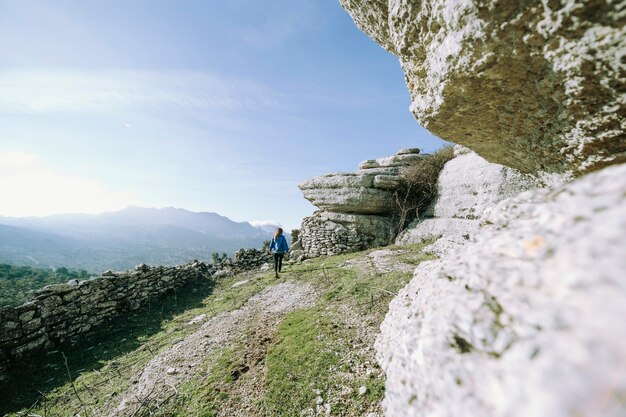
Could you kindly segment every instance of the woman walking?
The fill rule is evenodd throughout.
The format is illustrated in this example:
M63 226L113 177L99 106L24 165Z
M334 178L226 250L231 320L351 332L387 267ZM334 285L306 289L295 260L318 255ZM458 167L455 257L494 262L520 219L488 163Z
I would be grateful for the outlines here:
M270 252L274 251L274 261L275 277L279 278L278 272L281 272L282 266L282 261L285 253L288 253L289 249L286 239L283 234L283 229L279 227L276 232L270 244L269 248Z

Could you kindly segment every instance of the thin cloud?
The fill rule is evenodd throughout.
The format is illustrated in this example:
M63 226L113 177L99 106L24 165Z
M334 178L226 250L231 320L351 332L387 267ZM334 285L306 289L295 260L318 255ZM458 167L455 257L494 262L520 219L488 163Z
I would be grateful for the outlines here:
M282 224L279 222L271 220L253 220L249 222L252 226L257 227L271 226L282 227Z
M253 110L279 107L280 95L269 88L253 81L222 77L204 72L182 71L106 70L78 70L56 69L54 70L8 70L0 71L0 113L27 113L32 114L66 112L97 112L138 108L175 108L209 110Z
M265 18L262 24L257 27L240 28L240 35L245 42L255 47L263 49L279 47L294 37L303 33L314 19L310 19L313 15L318 15L315 2L301 0L297 2L289 2L274 5L267 8Z
M118 210L131 205L140 205L142 201L138 197L130 193L119 192L111 190L102 183L65 174L51 168L41 161L37 155L15 151L10 152L0 152L0 194L2 198L0 202L0 215L11 216L41 216L64 213L97 213Z

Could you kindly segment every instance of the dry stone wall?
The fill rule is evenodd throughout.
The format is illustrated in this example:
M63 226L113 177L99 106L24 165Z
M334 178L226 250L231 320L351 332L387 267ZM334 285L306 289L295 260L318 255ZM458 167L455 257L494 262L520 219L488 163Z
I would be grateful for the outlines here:
M31 301L17 307L3 307L0 311L0 370L10 363L17 361L41 351L52 349L68 342L75 342L80 338L97 330L112 319L137 309L168 292L199 280L211 279L210 267L202 262L195 262L177 267L150 267L144 264L137 266L134 271L120 272L107 271L99 277L83 281L74 280L67 283L47 286L35 293Z
M388 243L391 226L391 221L389 217L384 216L347 214L318 211L314 215L304 219L301 226L300 243L302 250L309 258L321 256L327 256L361 250L371 247L384 245Z

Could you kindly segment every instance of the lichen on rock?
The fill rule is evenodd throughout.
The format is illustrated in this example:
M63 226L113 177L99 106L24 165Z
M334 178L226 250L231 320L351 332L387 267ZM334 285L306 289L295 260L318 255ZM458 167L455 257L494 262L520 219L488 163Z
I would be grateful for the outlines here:
M622 416L624 412L623 395L626 390L626 381L623 377L626 333L626 281L623 272L626 268L624 232L626 228L626 164L602 170L556 188L528 191L501 202L487 214L473 242L442 258L420 264L410 282L391 303L376 346L380 361L387 376L385 407L387 416L540 416L563 417L574 415Z
M394 234L393 214L397 209L394 193L402 181L401 175L402 169L420 160L424 157L417 148L407 148L399 151L392 156L364 161L359 164L359 171L351 173L334 173L319 176L303 182L299 186L304 196L321 210L303 220L295 253L297 256L314 257L339 254L389 244Z
M440 0L411 1L407 0L340 0L359 28L399 58L412 98L411 110L420 124L441 138L467 146L488 160L527 172L569 172L579 174L626 161L626 68L624 61L626 50L626 16L620 2L568 0L558 2L543 0L513 2L466 0L455 2Z

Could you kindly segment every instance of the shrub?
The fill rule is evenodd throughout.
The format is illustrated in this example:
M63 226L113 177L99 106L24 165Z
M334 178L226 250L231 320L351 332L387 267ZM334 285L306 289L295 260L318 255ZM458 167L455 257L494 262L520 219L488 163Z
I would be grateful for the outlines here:
M401 179L401 185L395 192L396 213L394 214L395 220L395 229L391 235L395 237L412 221L419 218L433 201L437 195L437 187L439 174L445 164L454 157L453 146L447 146L430 155L426 155L415 163L404 168L400 173Z

